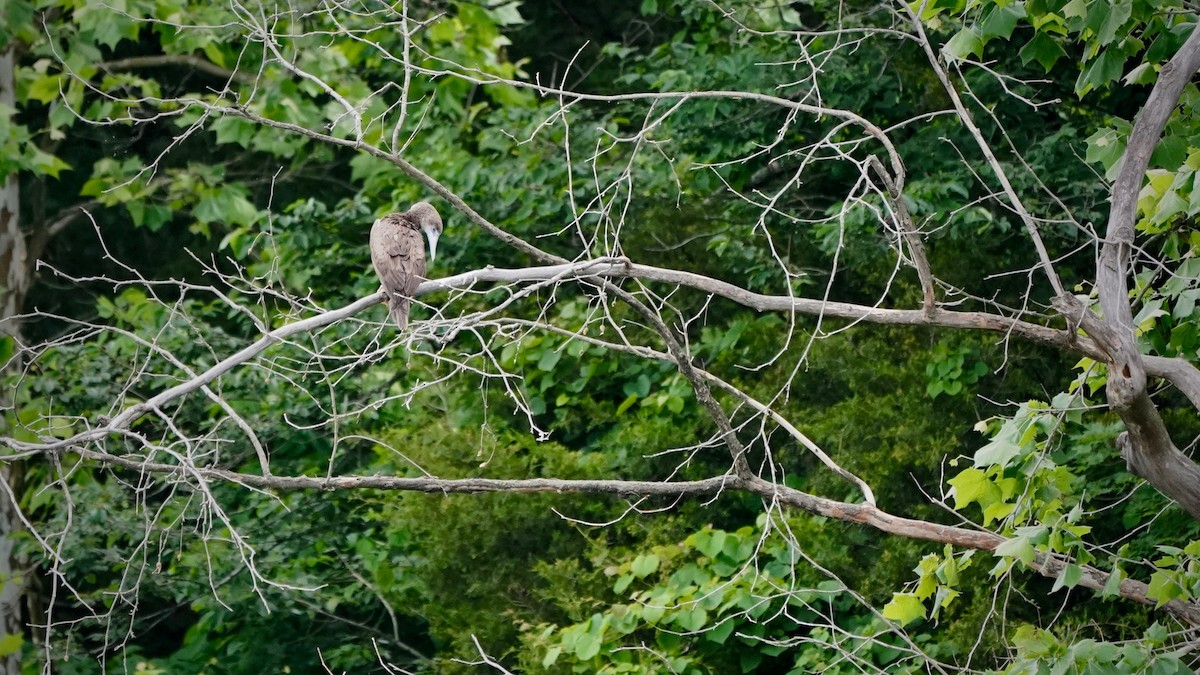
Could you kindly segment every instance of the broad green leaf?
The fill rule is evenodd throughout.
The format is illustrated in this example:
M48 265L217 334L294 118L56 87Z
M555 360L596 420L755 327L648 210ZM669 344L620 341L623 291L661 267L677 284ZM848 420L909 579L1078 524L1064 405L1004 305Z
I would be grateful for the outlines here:
M921 600L911 593L895 593L892 599L883 607L882 612L883 617L903 625L910 623L916 620L926 618L925 608Z
M1086 17L1088 13L1088 4L1086 0L1071 0L1063 6L1061 11L1064 17L1075 19L1082 19ZM1096 3L1102 6L1105 4L1103 1Z
M1171 600L1181 598L1185 596L1184 590L1176 579L1174 573L1163 571L1158 571L1152 574L1146 596L1157 602L1157 607L1161 607Z
M618 406L615 414L620 415L627 411L631 407L640 399L636 394L631 394L624 399Z
M1114 177L1117 166L1124 153L1126 135L1118 132L1118 129L1108 128L1098 130L1086 139L1087 149L1085 155L1086 161L1100 164L1106 169L1106 175L1110 178Z
M955 510L959 510L974 502L983 502L985 494L989 493L989 489L998 493L993 483L987 479L985 472L976 468L967 468L947 481L952 488L952 494L955 500Z
M1012 558L1019 560L1027 565L1032 563L1036 556L1036 552L1033 545L1028 538L1019 536L1008 539L999 545L994 551L997 556Z
M1012 460L1021 455L1021 446L1006 438L998 437L981 448L975 453L974 460L975 467L985 467L993 465L1004 467L1008 466Z
M1063 588L1073 588L1079 583L1083 576L1083 570L1077 565L1069 563L1063 567L1063 569L1056 579L1052 587L1051 592L1055 592Z
M965 28L960 31L943 46L943 53L953 60L961 61L972 55L978 58L982 57L984 42L973 28Z
M1173 190L1169 190L1159 199L1157 207L1151 220L1153 224L1158 225L1165 224L1174 218L1178 214L1186 212L1188 208L1188 201L1182 198L1178 193Z
M1100 45L1107 45L1115 40L1120 29L1132 14L1132 3L1127 0L1117 0L1113 2L1103 0L1093 3L1086 20L1089 28L1096 32L1096 39Z
M729 535L725 531L719 530L712 530L710 536L701 541L696 548L710 558L716 558L724 549Z
M726 620L704 633L705 638L710 641L720 644L724 644L728 638L733 633L735 625L733 620Z
M46 74L38 77L30 84L25 94L29 99L43 103L49 103L59 98L60 94L60 84L64 76L57 74Z
M979 26L979 36L985 40L992 38L1002 38L1007 40L1011 35L1019 20L1026 17L1024 5L1019 3L1014 3L1003 6L995 5L987 10Z
M706 610L700 607L695 607L691 609L679 612L676 616L675 623L685 630L694 632L702 630L706 624L708 616Z
M394 587L396 578L393 566L385 560L376 567L374 576L376 583L382 591L387 592Z
M624 593L635 578L633 574L624 574L619 576L613 587L613 592L619 594Z
M599 635L591 633L585 633L576 640L574 651L576 658L582 661L587 661L594 657L599 653L601 645L601 639Z
M594 657L599 653L602 643L603 636L608 624L608 619L597 613L592 615L586 624L586 630L578 637L574 647L575 656L580 660L586 661Z
M996 501L986 505L983 509L984 524L989 525L994 522L1002 520L1015 511L1017 504L1012 502Z
M660 599L653 598L642 607L642 617L647 623L652 625L657 623L665 614L665 607Z
M21 651L24 641L21 635L13 634L5 634L0 637L0 657L4 657L9 655L18 653Z
M552 371L561 358L562 352L557 349L552 348L544 350L537 364L537 368L542 371L547 372Z
M653 554L639 555L633 562L631 566L631 571L637 578L644 578L657 570L659 563L659 559L657 555Z
M1114 567L1103 587L1102 592L1102 597L1115 597L1119 595L1120 591L1120 583L1124 580L1125 575L1122 569L1118 567Z
M1082 97L1091 91L1102 88L1120 78L1125 60L1125 56L1115 46L1106 49L1085 68L1076 81L1075 90L1076 95Z

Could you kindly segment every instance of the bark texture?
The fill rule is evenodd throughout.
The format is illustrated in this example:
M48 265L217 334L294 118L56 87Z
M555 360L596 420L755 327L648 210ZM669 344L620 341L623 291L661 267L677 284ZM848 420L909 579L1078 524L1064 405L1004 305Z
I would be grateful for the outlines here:
M29 284L29 272L25 239L20 227L18 178L15 173L4 177L0 190L0 338L19 338L19 329L13 318L20 312ZM26 634L22 613L27 590L23 566L16 554L13 535L23 529L16 505L0 492L0 636ZM15 55L11 48L0 53L0 106L15 109L14 77ZM0 463L0 480L8 484L13 495L20 495L23 483L23 462ZM0 675L20 675L20 652L0 657ZM0 411L12 408L11 393L0 386Z
M1167 496L1179 502L1192 516L1200 519L1200 468L1174 444L1149 393L1146 358L1140 353L1134 329L1128 283L1135 232L1137 201L1151 157L1187 83L1200 67L1200 30L1195 29L1176 55L1162 68L1158 79L1131 132L1119 174L1113 186L1107 233L1099 255L1096 279L1101 315L1089 310L1075 296L1059 295L1054 305L1093 338L1108 368L1107 394L1109 406L1122 418L1126 428L1117 445L1129 469L1142 477Z

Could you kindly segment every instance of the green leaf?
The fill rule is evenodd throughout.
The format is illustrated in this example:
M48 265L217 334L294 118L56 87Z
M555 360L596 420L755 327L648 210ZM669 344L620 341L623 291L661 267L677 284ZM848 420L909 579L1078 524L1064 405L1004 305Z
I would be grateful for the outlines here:
M1156 621L1145 632L1146 639L1156 646L1162 644L1166 641L1170 634L1166 627Z
M1052 593L1064 588L1073 588L1079 583L1083 576L1083 570L1078 565L1067 563L1056 579L1051 591Z
M1051 656L1058 649L1059 643L1056 637L1049 632L1029 625L1023 625L1018 628L1013 638L1013 644L1026 655L1037 658ZM1040 668L1034 672L1041 672Z
M1019 536L1007 540L999 545L995 550L995 554L1001 557L1014 558L1021 561L1027 565L1032 563L1036 555L1034 547L1028 538Z
M640 555L632 562L631 571L637 578L644 578L658 569L659 563L658 555L652 554Z
M710 558L715 558L723 551L730 534L721 530L713 530L708 536L698 541L696 548L702 553Z
M883 617L904 625L916 620L925 618L925 608L921 600L911 593L896 593L882 610Z
M1103 588L1101 593L1103 597L1115 597L1119 595L1121 583L1125 577L1124 572L1118 567L1114 567L1107 580Z
M1137 66L1124 76L1122 81L1128 85L1148 85L1153 83L1158 76L1153 64L1146 62Z
M1093 3L1086 20L1087 26L1097 33L1096 41L1101 45L1107 45L1114 41L1120 29L1132 14L1132 3L1128 0L1118 0L1114 2L1102 1Z
M1039 31L1022 47L1019 54L1021 58L1021 64L1030 65L1030 61L1037 61L1045 72L1050 72L1050 68L1060 59L1068 54L1054 38Z
M1009 39L1019 20L1026 16L1024 5L1020 3L1014 3L1003 6L994 5L989 8L979 25L979 34L983 39L998 38Z
M1016 509L1017 504L1012 502L996 501L989 504L983 508L984 524L988 525L995 521L1001 520L1011 514Z
M1076 95L1082 97L1092 90L1103 88L1109 83L1120 79L1126 57L1116 47L1105 50L1089 64L1087 68L1080 74L1075 86Z
M1175 302L1175 307L1171 311L1171 316L1180 320L1190 317L1196 308L1196 299L1200 298L1200 288L1188 288L1187 291L1182 292Z
M960 592L947 586L939 586L936 592L933 607L934 607L933 618L936 618L941 609L947 607L958 597L960 597Z
M625 382L623 386L623 392L627 395L632 395L644 398L649 394L651 387L651 383L649 378L645 373L641 373L636 379Z
M663 605L663 600L659 598L651 598L642 608L642 617L647 623L652 625L658 622L665 614L665 608Z
M635 578L633 574L625 574L618 577L618 578L613 587L613 592L619 594L623 593L629 586Z
M589 633L585 633L579 637L576 643L574 652L577 659L584 661L589 660L594 657L599 653L601 645L601 640L599 636Z
M579 636L575 644L574 651L576 658L583 661L589 660L599 653L602 643L602 638L607 625L607 620L601 614L593 614L586 624L587 630Z
M1064 17L1071 18L1082 19L1087 16L1088 6L1086 0L1072 0L1063 6L1061 11Z
M1161 607L1171 600L1184 597L1184 592L1172 573L1161 571L1152 574L1146 596L1157 601L1157 607Z
M728 638L732 633L734 629L734 621L730 620L726 620L705 633L705 638L710 641L720 644L724 644Z
M971 55L981 58L984 44L978 33L973 28L963 28L943 46L943 53L953 60L960 61Z
M29 86L26 92L26 98L45 104L58 99L60 94L60 84L64 76L59 74L48 74L37 77Z
M222 222L233 225L249 225L258 218L258 210L243 196L233 189L225 188L214 191L198 200L192 212L193 216L201 223L208 224L215 222Z
M557 660L562 651L562 646L555 646L548 650L542 661L542 665L544 668L548 668L554 664Z
M1099 163L1104 167L1110 178L1115 176L1115 170L1119 161L1123 157L1125 148L1125 135L1119 133L1116 128L1099 129L1086 140L1087 148L1084 159L1091 163Z
M40 149L34 148L29 163L29 168L32 173L39 175L46 175L57 178L61 171L70 169L70 165L54 155L46 152Z
M493 6L488 9L488 14L498 26L507 26L518 25L525 22L519 11L520 2L510 2L510 3Z
M1152 218L1152 223L1156 225L1165 224L1178 214L1186 212L1188 208L1188 201L1184 199L1173 190L1168 190L1159 200Z
M707 611L699 606L692 609L681 612L676 615L675 623L687 631L701 631L707 622Z
M974 467L985 467L993 465L1004 467L1008 466L1012 460L1021 455L1021 446L1005 438L998 437L979 449L974 456Z
M989 489L995 490L994 484L987 480L985 472L976 468L967 468L947 481L952 488L952 493L955 500L955 510L959 510L974 502L983 502L985 495Z
M617 415L621 415L639 400L639 397L635 394L631 394L624 399L621 404L617 407L616 412Z
M561 357L562 353L556 349L548 349L542 353L536 367L541 371L548 372L554 369Z
M21 652L23 644L23 639L21 635L15 634L5 634L0 637L0 657L4 657Z
M529 411L536 415L540 415L546 413L546 403L543 397L534 395L530 397L528 401Z
M385 560L376 567L374 576L376 583L382 591L386 592L394 587L396 579L394 569L391 564Z

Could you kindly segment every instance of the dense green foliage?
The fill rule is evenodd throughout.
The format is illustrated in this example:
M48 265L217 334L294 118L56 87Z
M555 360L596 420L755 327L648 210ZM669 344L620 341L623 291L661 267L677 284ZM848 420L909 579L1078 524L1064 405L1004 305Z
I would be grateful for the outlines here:
M42 260L21 326L26 366L8 375L17 400L0 433L26 442L69 437L202 371L276 328L375 292L365 238L373 218L429 197L429 188L367 145L396 152L506 232L567 260L610 255L732 282L750 291L889 307L920 307L922 287L878 215L891 208L860 161L877 150L845 119L728 97L602 100L625 92L742 91L857 113L888 133L905 165L904 204L926 236L930 263L959 309L1045 306L1051 289L1027 272L1036 260L1020 218L998 198L994 172L959 119L919 43L906 37L905 6L825 2L616 2L603 9L547 3L414 2L404 23L378 27L376 11L298 10L184 0L10 0L0 8L0 44L16 53L17 109L0 111L0 170L21 180L21 213ZM1200 524L1130 473L1111 446L1122 425L1103 408L1104 366L1048 347L982 333L760 312L698 290L629 281L687 338L692 362L774 409L870 486L887 512L953 526L969 520L1006 537L995 553L894 536L734 491L697 499L546 493L447 494L368 490L250 489L237 483L87 460L69 448L29 458L21 508L58 554L25 533L17 541L38 563L40 601L52 620L50 648L8 636L0 651L21 650L29 673L51 654L55 672L234 673L486 670L484 655L517 672L695 673L922 672L938 667L1029 673L1189 672L1188 636L1168 613L1116 597L1123 578L1147 581L1154 603L1200 598ZM284 342L196 393L97 442L112 456L206 466L259 475L263 459L222 402L252 429L275 475L664 480L721 476L731 461L691 383L674 363L598 344L625 340L666 352L637 311L583 283L522 292L483 286L422 296L416 319L486 314L475 324L392 344L378 307ZM1086 299L1094 266L1091 237L1106 217L1107 187L1148 84L1197 22L1182 2L936 0L914 6L1015 187L1033 213L1064 280ZM1191 85L1160 146L1138 208L1145 254L1135 271L1139 337L1147 353L1200 359L1199 121ZM757 470L810 495L857 503L862 493L738 399L720 393ZM428 276L538 263L438 200L448 228ZM1181 447L1200 427L1180 393L1161 392L1166 418ZM1077 588L1087 565L1114 573L1102 592ZM1067 559L1056 580L1035 574L1039 553ZM530 82L592 94L568 105ZM407 87L405 118L393 128L399 104L381 94ZM360 130L337 98L362 101ZM17 339L3 337L0 361L17 352ZM813 53L821 78L799 74ZM295 75L284 62L337 87Z

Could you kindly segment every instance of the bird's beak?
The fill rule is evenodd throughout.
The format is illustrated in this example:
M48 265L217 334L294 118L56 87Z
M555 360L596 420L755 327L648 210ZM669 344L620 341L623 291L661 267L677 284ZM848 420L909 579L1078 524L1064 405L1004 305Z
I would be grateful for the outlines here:
M429 256L430 263L434 261L436 253L436 249L440 233L436 230L432 228L423 228L428 238Z

